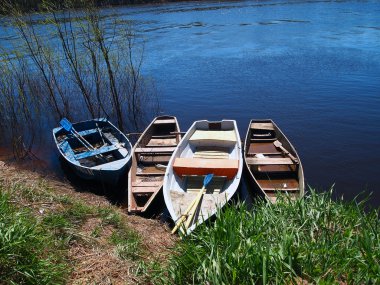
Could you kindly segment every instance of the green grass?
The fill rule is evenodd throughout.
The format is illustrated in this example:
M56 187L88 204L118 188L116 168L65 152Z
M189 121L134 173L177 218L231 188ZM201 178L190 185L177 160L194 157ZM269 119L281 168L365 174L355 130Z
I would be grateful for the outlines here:
M0 280L0 284L63 284L65 280L68 270L63 256L60 252L62 248L60 244L55 242L48 230L47 232L28 210L20 210L10 203L10 199L9 195L4 193L2 187L0 187Z
M141 237L132 229L128 227L126 219L119 213L115 207L104 205L92 205L83 200L75 198L69 195L63 195L58 193L45 182L41 181L31 184L27 184L21 181L9 184L0 180L0 284L65 284L74 268L76 259L68 254L70 249L73 245L89 248L96 246L104 249L124 260L129 260L133 262L134 267L145 253L143 247ZM89 227L83 227L90 220ZM112 235L108 236L111 229Z
M111 225L117 228L122 228L123 226L122 218L121 218L120 214L115 211L112 207L99 207L97 210L98 215L100 216L104 225Z
M343 282L350 284L380 284L380 235L379 217L376 211L365 213L363 209L363 203L336 201L332 201L331 192L320 194L311 191L305 199L293 202L284 198L274 205L261 201L257 202L251 211L243 204L230 206L218 214L215 222L209 225L202 225L192 234L179 243L167 267L162 268L165 274L156 270L152 278L158 283L193 284L293 284L305 281L316 284L336 284ZM161 278L155 279L158 274Z
M109 239L111 243L115 245L115 252L118 257L122 259L126 259L135 260L139 259L142 252L142 244L140 236L136 232L125 227L123 227L113 231L113 232Z

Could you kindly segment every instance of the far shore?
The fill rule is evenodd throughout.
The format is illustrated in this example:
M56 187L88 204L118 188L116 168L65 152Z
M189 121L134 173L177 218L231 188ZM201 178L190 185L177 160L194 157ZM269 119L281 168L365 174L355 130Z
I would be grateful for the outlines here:
M198 0L190 0L192 1L186 0L121 0L117 1L102 1L95 5L100 8L105 8L123 6L130 6L158 4L162 4L176 2L201 2ZM42 5L43 0L27 1L28 2L17 0L12 2L12 6L16 7L17 4L19 10L25 13L42 12L46 11ZM64 1L57 1L51 0L50 2L57 6L57 10L64 8ZM9 15L10 13L6 7L2 6L5 4L0 4L0 15ZM78 9L85 7L85 4L77 3L71 6Z

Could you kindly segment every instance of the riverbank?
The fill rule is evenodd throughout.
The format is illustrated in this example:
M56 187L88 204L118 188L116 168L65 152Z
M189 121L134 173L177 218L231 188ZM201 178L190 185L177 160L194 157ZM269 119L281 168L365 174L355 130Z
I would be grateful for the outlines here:
M135 216L127 216L124 210L109 203L106 198L91 193L77 192L70 184L28 170L16 168L0 162L0 238L0 266L1 270L0 283L8 284L12 281L18 283L63 284L145 284L150 281L142 270L144 264L155 262L165 263L171 248L175 245L176 237L171 235L165 226L158 221Z
M110 204L105 198L92 193L78 192L69 183L0 162L0 233L0 264L4 273L0 277L0 283L32 283L38 280L40 284L191 284L249 284L253 282L263 284L315 284L323 281L329 284L377 284L380 280L380 227L378 210L364 211L365 202L333 201L330 192L320 193L311 190L303 200L289 201L285 198L274 205L258 200L250 210L242 203L237 203L218 213L215 222L202 225L188 237L181 241L175 236L170 235L170 230L158 221L135 216L128 216L122 208Z

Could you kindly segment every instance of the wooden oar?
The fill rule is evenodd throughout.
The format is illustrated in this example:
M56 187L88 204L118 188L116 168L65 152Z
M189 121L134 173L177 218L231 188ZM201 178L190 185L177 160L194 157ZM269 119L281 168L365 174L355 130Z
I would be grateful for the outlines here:
M284 153L290 157L295 163L299 163L299 160L291 154L283 147L281 142L277 140L273 142L274 146L281 149L283 152Z
M181 216L179 220L177 220L176 224L171 233L174 234L183 223L186 219L188 217L189 213L194 207L197 208L197 206L195 206L196 203L199 204L199 202L203 195L206 191L206 187L211 181L213 177L213 174L209 174L207 175L206 175L203 182L203 186L196 198L191 202L189 206L186 210Z
M64 118L60 121L60 125L67 131L71 133L89 150L94 150L94 147L77 132L74 128L71 122L70 122L65 118Z
M104 142L103 134L101 130L98 125L98 123L96 123L96 126L99 134L103 142L103 146L106 145L105 140Z
M200 191L197 197L193 206L188 215L185 226L185 230L187 231L193 221L194 217L195 214L199 206L201 200L206 191L206 187L205 184L202 189ZM210 182L213 176L213 174L209 174L210 176L208 177L206 175L205 181L207 177L208 178L208 180L206 185Z

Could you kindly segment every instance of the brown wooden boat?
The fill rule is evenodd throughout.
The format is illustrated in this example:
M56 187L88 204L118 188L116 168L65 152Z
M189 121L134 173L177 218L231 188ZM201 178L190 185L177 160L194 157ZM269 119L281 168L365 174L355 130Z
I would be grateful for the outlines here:
M277 196L279 192L288 194L292 200L303 196L304 192L304 177L302 165L295 149L289 141L274 122L268 118L264 120L251 120L248 129L245 142L244 157L245 164L249 174L250 179L255 189L261 195L263 195L272 202L276 202Z
M160 116L155 118L140 137L133 148L132 153L132 164L128 176L128 212L141 213L146 211L162 188L166 166L170 159L173 152L181 139L180 129L176 117L170 116Z

